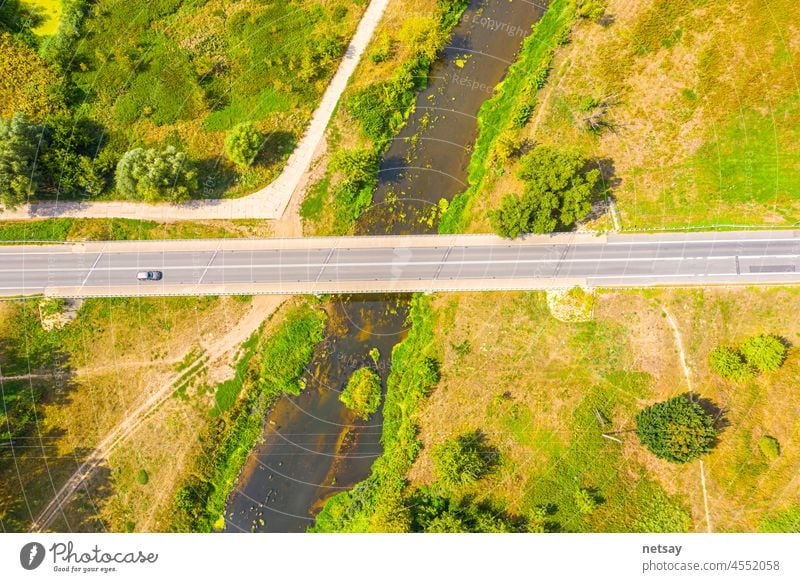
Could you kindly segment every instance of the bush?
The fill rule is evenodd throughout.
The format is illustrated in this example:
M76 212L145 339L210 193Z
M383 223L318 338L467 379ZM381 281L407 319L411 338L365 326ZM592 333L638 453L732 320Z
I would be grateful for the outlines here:
M747 339L741 346L740 351L748 365L761 372L777 371L786 359L787 350L784 344L775 336L761 334Z
M374 152L367 149L360 148L349 150L343 149L336 152L331 161L331 170L341 173L347 182L356 189L374 179L378 166L378 155Z
M596 21L600 20L605 13L606 7L606 0L578 0L577 5L577 12L580 17Z
M532 233L543 234L552 232L559 227L569 227L586 215L591 208L591 198L600 173L597 169L584 171L587 162L579 153L569 150L561 150L547 146L540 145L521 159L518 177L525 182L525 190L521 197L509 193L501 201L500 207L490 213L491 224L499 235L508 238L515 238L521 234Z
M684 396L679 396L648 407L636 414L636 432L641 442L656 456L674 463L687 463L709 452L716 441L716 432L713 419L700 405Z
M142 468L138 471L137 476L137 482L142 485L144 485L148 484L149 480L149 475L146 470Z
M590 515L597 509L598 503L594 496L586 489L580 488L575 490L574 500L580 514L583 515Z
M263 143L264 139L262 135L254 126L251 122L245 122L234 127L227 135L225 141L225 148L226 154L230 160L243 167L250 166L253 162L259 151Z
M745 360L739 351L729 347L718 347L709 354L709 363L711 370L721 377L739 382L754 377L754 370Z
M340 395L339 399L349 408L355 411L361 418L366 419L379 408L381 397L381 382L377 373L371 369L366 367L355 371L351 376L346 387Z
M776 460L780 455L780 445L778 440L773 437L764 435L758 441L759 448L766 458L770 460Z
M39 145L43 138L43 127L30 123L20 114L16 114L9 120L0 119L0 207L12 209L25 202L27 197L35 192L39 175L35 161Z
M492 469L496 462L497 450L485 445L483 437L479 431L474 431L449 440L434 447L431 455L440 480L446 485L453 486L472 484L483 477Z
M174 203L186 201L197 187L196 173L187 160L186 153L177 151L172 145L163 150L137 148L127 152L118 163L115 176L118 191L129 198L148 202L167 201Z

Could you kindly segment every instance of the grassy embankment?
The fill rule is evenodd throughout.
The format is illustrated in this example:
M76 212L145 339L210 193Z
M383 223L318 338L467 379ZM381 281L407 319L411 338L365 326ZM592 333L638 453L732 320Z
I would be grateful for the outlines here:
M222 384L217 388L212 421L202 434L200 449L189 477L175 494L171 527L174 531L209 531L224 527L224 509L226 501L250 452L262 431L265 415L277 399L284 394L298 394L303 388L302 375L311 357L315 344L322 339L326 316L320 308L308 303L301 303L287 312L282 322L260 340L254 353L241 359L235 382Z
M796 225L800 219L800 145L800 107L792 64L800 58L800 48L785 41L791 34L788 24L800 18L800 6L789 0L782 0L765 11L754 0L677 0L650 0L632 3L622 0L608 0L606 24L582 20L573 29L570 43L557 49L552 70L530 123L519 133L519 138L543 144L574 148L600 165L620 212L624 230L726 227L744 225L771 227ZM522 190L512 170L475 188L462 219L443 223L449 230L490 231L486 213L497 206L504 193ZM589 225L607 229L607 218ZM586 123L589 117L600 123L593 129Z
M318 171L318 179L309 189L300 210L305 233L309 235L343 235L351 231L356 220L371 202L374 188L377 182L378 162L393 138L404 125L414 108L416 93L426 86L429 71L438 50L443 48L468 3L464 0L422 0L409 9L408 3L392 0L365 54L343 95L327 135L328 153ZM373 161L365 168L367 175L354 180L332 167L329 161L348 151L364 151Z
M161 223L150 221L126 219L91 219L55 218L41 220L0 222L0 242L50 241L52 242L106 240L150 240L253 237L258 238L271 236L272 230L268 222L257 220L212 220L204 221Z
M463 232L469 220L473 201L483 190L491 187L503 173L502 165L495 160L493 152L496 141L501 137L519 142L523 126L529 122L536 109L540 91L548 79L556 48L568 40L570 29L575 19L575 5L569 0L554 0L529 36L525 39L521 53L497 89L496 95L484 103L478 114L479 133L468 171L468 189L454 198L440 220L439 231L443 233Z
M6 531L23 530L87 453L132 411L179 371L185 381L201 382L212 368L203 348L233 328L249 307L250 298L133 298L129 299L93 299L84 301L72 320L50 329L48 312L64 312L59 302L11 301L0 303L0 367L5 408L3 442L12 441L0 463L0 479L3 493L0 503L0 518ZM154 415L122 444L98 472L89 489L65 509L69 523L57 522L53 527L63 531L105 528L122 532L150 519L163 503L162 491L172 491L199 431L207 422L215 400L210 390L196 390L190 398L176 397L163 402ZM149 474L149 484L140 486L135 479L142 468Z

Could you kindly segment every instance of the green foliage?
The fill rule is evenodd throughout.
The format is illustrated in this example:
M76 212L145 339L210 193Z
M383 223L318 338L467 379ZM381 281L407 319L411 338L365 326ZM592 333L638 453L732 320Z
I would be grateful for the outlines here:
M149 475L147 471L142 467L138 472L136 477L137 481L140 485L147 485L149 482Z
M243 167L250 166L253 162L259 151L263 143L263 137L250 121L238 125L231 130L227 135L225 141L225 150L228 158L237 164Z
M438 476L442 483L448 486L469 485L482 478L493 468L497 461L497 450L486 445L483 437L479 431L473 431L441 443L434 448L431 454Z
M357 413L361 418L366 419L373 413L377 411L379 407L381 399L381 383L380 378L376 372L370 368L365 367L355 371L351 376L347 385L340 395L339 398L346 406Z
M780 445L778 440L774 437L765 435L760 438L758 442L758 446L763 455L770 461L777 459L780 455Z
M605 0L577 0L577 13L580 17L596 21L600 20L605 13L607 1Z
M560 227L568 227L584 217L590 210L593 191L599 179L598 169L585 171L587 161L577 152L540 145L521 159L518 177L525 181L525 190L521 197L510 194L504 197L499 208L490 215L493 228L499 235L509 238L514 238L527 233L543 234L552 232Z
M394 55L396 48L396 43L390 35L384 33L377 42L377 45L370 54L370 60L376 64L383 62L389 59Z
M197 187L196 173L188 161L185 153L177 151L174 147L168 146L163 150L138 148L128 151L118 163L115 175L117 191L131 199L149 202L166 201L177 203L186 201Z
M225 502L248 455L261 433L264 415L283 393L296 394L303 388L302 375L317 343L322 339L325 319L324 313L308 304L302 304L288 312L284 320L274 333L261 341L257 348L261 362L260 368L253 363L244 375L244 393L231 408L216 417L201 436L201 450L191 477L179 488L173 500L173 521L171 527L174 531L210 531L224 509Z
M46 120L47 132L47 140L40 157L47 189L61 195L73 196L79 194L95 196L104 191L119 158L119 154L114 148L107 145L103 135L103 129L86 118L73 118L63 115L50 117Z
M492 533L504 533L524 531L523 523L510 517L504 512L487 504L474 504L463 501L459 502L452 498L444 497L428 488L422 487L411 492L408 503L412 513L411 531L417 532L440 533L460 533L469 532Z
M0 119L0 210L4 207L12 209L25 202L28 196L35 192L37 179L39 174L35 161L39 145L43 138L43 127L28 122L21 114L16 114L9 120Z
M591 491L579 487L575 492L574 497L575 503L579 513L582 515L590 515L598 508L598 503Z
M742 355L739 351L729 347L720 346L714 349L709 355L709 363L711 370L721 377L739 382L752 378L755 374L753 368L747 363Z
M433 61L439 51L446 43L450 34L440 26L440 20L430 16L413 16L405 19L401 28L398 33L399 40L407 49L429 61Z
M45 60L66 69L69 63L69 59L73 56L75 43L81 38L83 20L89 8L89 0L62 0L62 9L56 34L46 39L40 49L40 53Z
M557 40L570 30L575 19L575 7L572 0L552 0L542 18L524 41L522 51L516 62L511 66L496 95L484 103L479 112L479 133L470 162L468 177L469 186L466 191L456 196L442 216L439 225L439 233L456 233L464 230L467 212L472 200L479 191L492 166L490 153L496 140L509 126L518 127L527 123L530 118L528 111L532 114L537 92L544 87L549 74Z
M787 349L780 339L774 336L762 334L747 339L741 346L740 351L748 365L761 372L768 372L778 370L786 359Z
M709 452L716 442L716 431L714 427L714 419L697 403L684 396L679 396L645 408L636 415L636 432L641 442L656 456L674 463L687 463Z
M685 509L673 502L665 494L661 493L651 495L643 501L640 512L634 523L634 531L645 533L683 533L688 531L691 525L691 516Z
M331 169L342 174L348 184L353 188L358 189L362 186L374 180L378 167L379 158L376 152L366 149L360 148L358 149L342 149L336 152L331 160Z

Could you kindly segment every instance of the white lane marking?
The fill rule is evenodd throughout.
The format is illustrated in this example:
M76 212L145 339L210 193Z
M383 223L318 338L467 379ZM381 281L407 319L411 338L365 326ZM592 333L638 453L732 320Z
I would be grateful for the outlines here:
M210 266L206 269L272 268L277 269L283 268L362 267L403 266L467 265L531 264L576 263L657 262L699 260L734 260L737 256L741 259L763 259L778 260L800 258L800 254L785 254L787 255L727 255L700 257L639 257L568 259L511 259L455 260L439 261L371 262L315 263L293 263L233 265L229 264L216 266ZM47 269L0 269L0 273L29 272L70 272L79 271L83 269ZM133 271L136 267L105 267L97 271ZM193 266L165 266L162 270L191 270L197 268Z
M80 286L81 288L85 286L88 280L89 279L102 256L104 251L101 250L86 276L82 282ZM63 272L62 270L56 269L54 271ZM24 269L24 271L29 271L29 269ZM48 271L53 271L53 270L48 269Z
M649 245L672 244L706 244L729 243L745 243L768 242L798 242L799 238L773 238L757 239L744 238L740 239L714 239L692 240L672 240L650 241L608 241L603 244L610 245Z
M205 268L205 269L201 275L197 282L198 284L202 283L203 279L211 266L211 265L215 259L218 253L218 249L216 250L215 250L211 258Z

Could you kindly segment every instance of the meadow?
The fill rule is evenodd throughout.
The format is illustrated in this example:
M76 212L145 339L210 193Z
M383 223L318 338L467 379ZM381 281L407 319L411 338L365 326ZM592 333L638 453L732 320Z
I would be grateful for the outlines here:
M536 92L529 120L507 135L507 141L524 150L526 144L545 144L577 150L601 171L604 187L597 192L596 211L584 224L587 228L610 229L611 221L603 214L608 199L616 201L623 230L795 225L800 221L797 83L792 68L800 55L797 45L787 41L800 20L797 4L787 0L771 5L770 11L751 0L608 0L602 18L578 18L571 25L567 44L545 43L554 52L546 82ZM522 191L522 183L515 177L516 158L498 161L492 155L491 143L477 149L472 169L488 164L494 170L479 182L471 180L471 188L459 201L453 214L444 217L443 231L489 232L488 211L497 206L503 194ZM504 99L522 99L527 96L522 89L506 86L493 105L488 103L483 115L499 110ZM498 142L491 127L484 126L477 144ZM528 51L520 56L527 70L536 70Z

